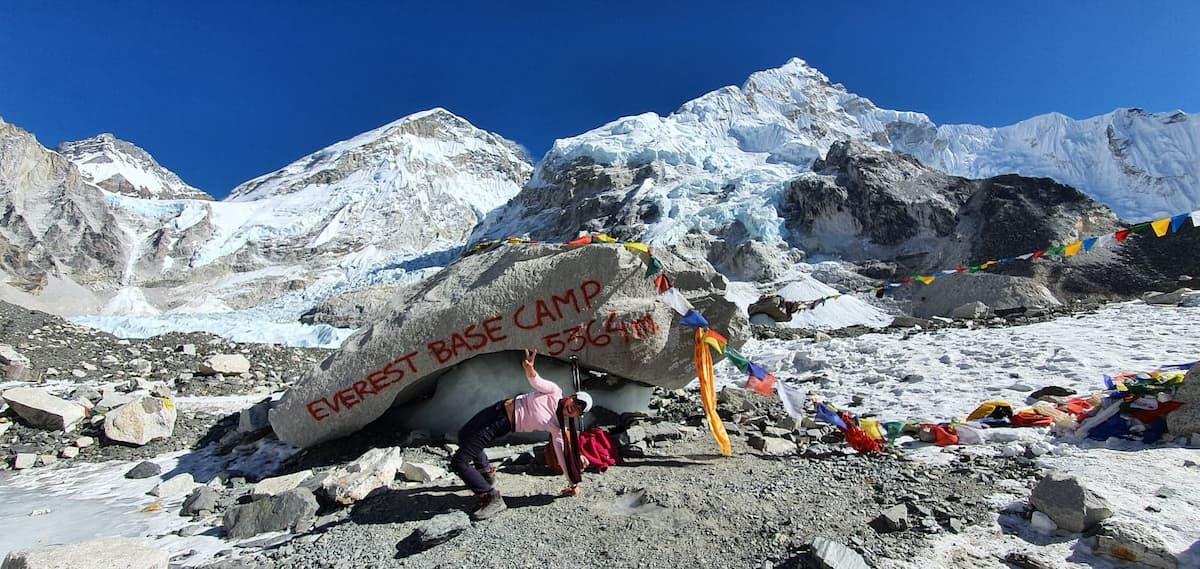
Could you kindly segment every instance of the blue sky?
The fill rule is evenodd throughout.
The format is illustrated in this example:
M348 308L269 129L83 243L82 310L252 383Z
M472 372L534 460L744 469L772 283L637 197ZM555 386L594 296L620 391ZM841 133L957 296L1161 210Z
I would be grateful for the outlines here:
M965 122L996 126L1054 110L1079 119L1134 105L1151 111L1200 110L1200 2L819 2L444 2L427 5L380 2L249 1L161 2L10 0L0 4L0 117L33 132L47 147L107 131L140 145L190 183L222 198L236 184L280 167L312 151L419 110L441 106L525 146L538 160L555 139L581 133L618 117L649 111L667 114L687 100L724 85L741 84L749 74L800 56L837 82L887 108L921 111L940 124Z

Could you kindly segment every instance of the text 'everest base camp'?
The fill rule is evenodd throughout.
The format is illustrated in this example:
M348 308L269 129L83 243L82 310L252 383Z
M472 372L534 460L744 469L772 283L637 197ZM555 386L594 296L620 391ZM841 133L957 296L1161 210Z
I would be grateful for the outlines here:
M0 120L0 549L4 569L64 567L580 567L1200 567L1200 253L1200 116L1121 109L1082 121L1051 113L998 128L934 124L925 114L880 109L798 58L692 100L666 116L640 113L556 142L536 164L517 144L439 108L417 113L335 144L240 185L222 200L188 184L140 147L107 134L47 149L28 131Z

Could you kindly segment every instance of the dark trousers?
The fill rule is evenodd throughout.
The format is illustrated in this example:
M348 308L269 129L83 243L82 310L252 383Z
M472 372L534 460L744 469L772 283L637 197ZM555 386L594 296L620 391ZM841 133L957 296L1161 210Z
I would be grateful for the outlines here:
M459 447L451 459L451 467L473 492L479 495L493 493L493 487L482 474L491 468L484 449L494 440L511 432L513 427L507 416L503 400L482 410L466 423L459 432L458 437Z

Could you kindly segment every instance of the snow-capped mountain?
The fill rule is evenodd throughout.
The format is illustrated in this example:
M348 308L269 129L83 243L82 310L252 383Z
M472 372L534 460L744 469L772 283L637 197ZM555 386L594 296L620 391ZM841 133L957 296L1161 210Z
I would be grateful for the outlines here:
M322 295L345 286L404 281L448 262L483 215L518 192L533 170L519 147L444 110L436 109L407 117L310 155L280 170L241 185L227 202L193 199L151 199L103 189L87 182L74 164L40 146L32 136L10 126L22 152L1 154L0 182L7 181L5 197L32 210L51 198L26 199L53 189L59 179L75 180L80 202L107 221L98 225L107 260L102 270L77 270L65 253L48 256L41 275L84 283L101 308L91 312L123 316L167 312L215 313L281 303L283 311L295 309L294 318ZM33 215L0 219L0 227L17 235L10 249L37 250L22 222ZM38 211L36 217L48 226L65 223L55 211ZM72 145L64 150L73 157L108 156ZM53 176L30 177L47 164L54 164ZM47 291L45 285L28 289L33 297ZM104 147L106 140L94 140L90 146ZM28 305L31 298L15 298Z
M1119 111L1082 122L1051 114L997 130L969 125L937 126L924 114L881 109L867 99L850 92L798 58L781 67L752 74L742 87L725 87L688 102L666 117L651 113L622 118L581 135L557 141L545 157L525 191L476 229L475 239L527 233L545 239L569 237L579 230L610 230L660 243L675 242L691 232L727 239L787 243L791 238L779 210L784 189L797 177L810 175L811 165L837 141L860 141L880 149L904 151L950 174L979 178L1006 173L1048 177L1075 186L1126 218L1143 219L1200 207L1200 117L1183 114L1153 115L1137 111Z
M105 133L79 141L62 143L55 151L74 163L86 180L111 192L133 197L163 199L189 199L212 200L208 194L185 183L178 175L162 166L145 150L129 142L115 138L111 133Z

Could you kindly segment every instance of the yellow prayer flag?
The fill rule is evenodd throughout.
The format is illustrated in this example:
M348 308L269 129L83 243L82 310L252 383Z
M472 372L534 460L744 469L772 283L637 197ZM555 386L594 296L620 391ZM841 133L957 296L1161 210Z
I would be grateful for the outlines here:
M919 276L915 279L926 285L930 285L935 281L935 277L931 276Z
M1064 247L1063 255L1066 257L1071 257L1077 255L1081 250L1083 245L1082 241L1077 241Z
M1163 237L1168 233L1171 219L1169 218L1164 218L1152 222L1151 225L1157 237Z
M618 240L610 236L605 233L600 233L594 236L594 240L604 243L614 243Z
M649 253L649 248L646 244L638 242L630 242L624 244L624 247L631 252L636 253Z
M719 341L711 337L705 337L704 342L713 348L716 352L720 354L724 354L724 346L721 345Z

